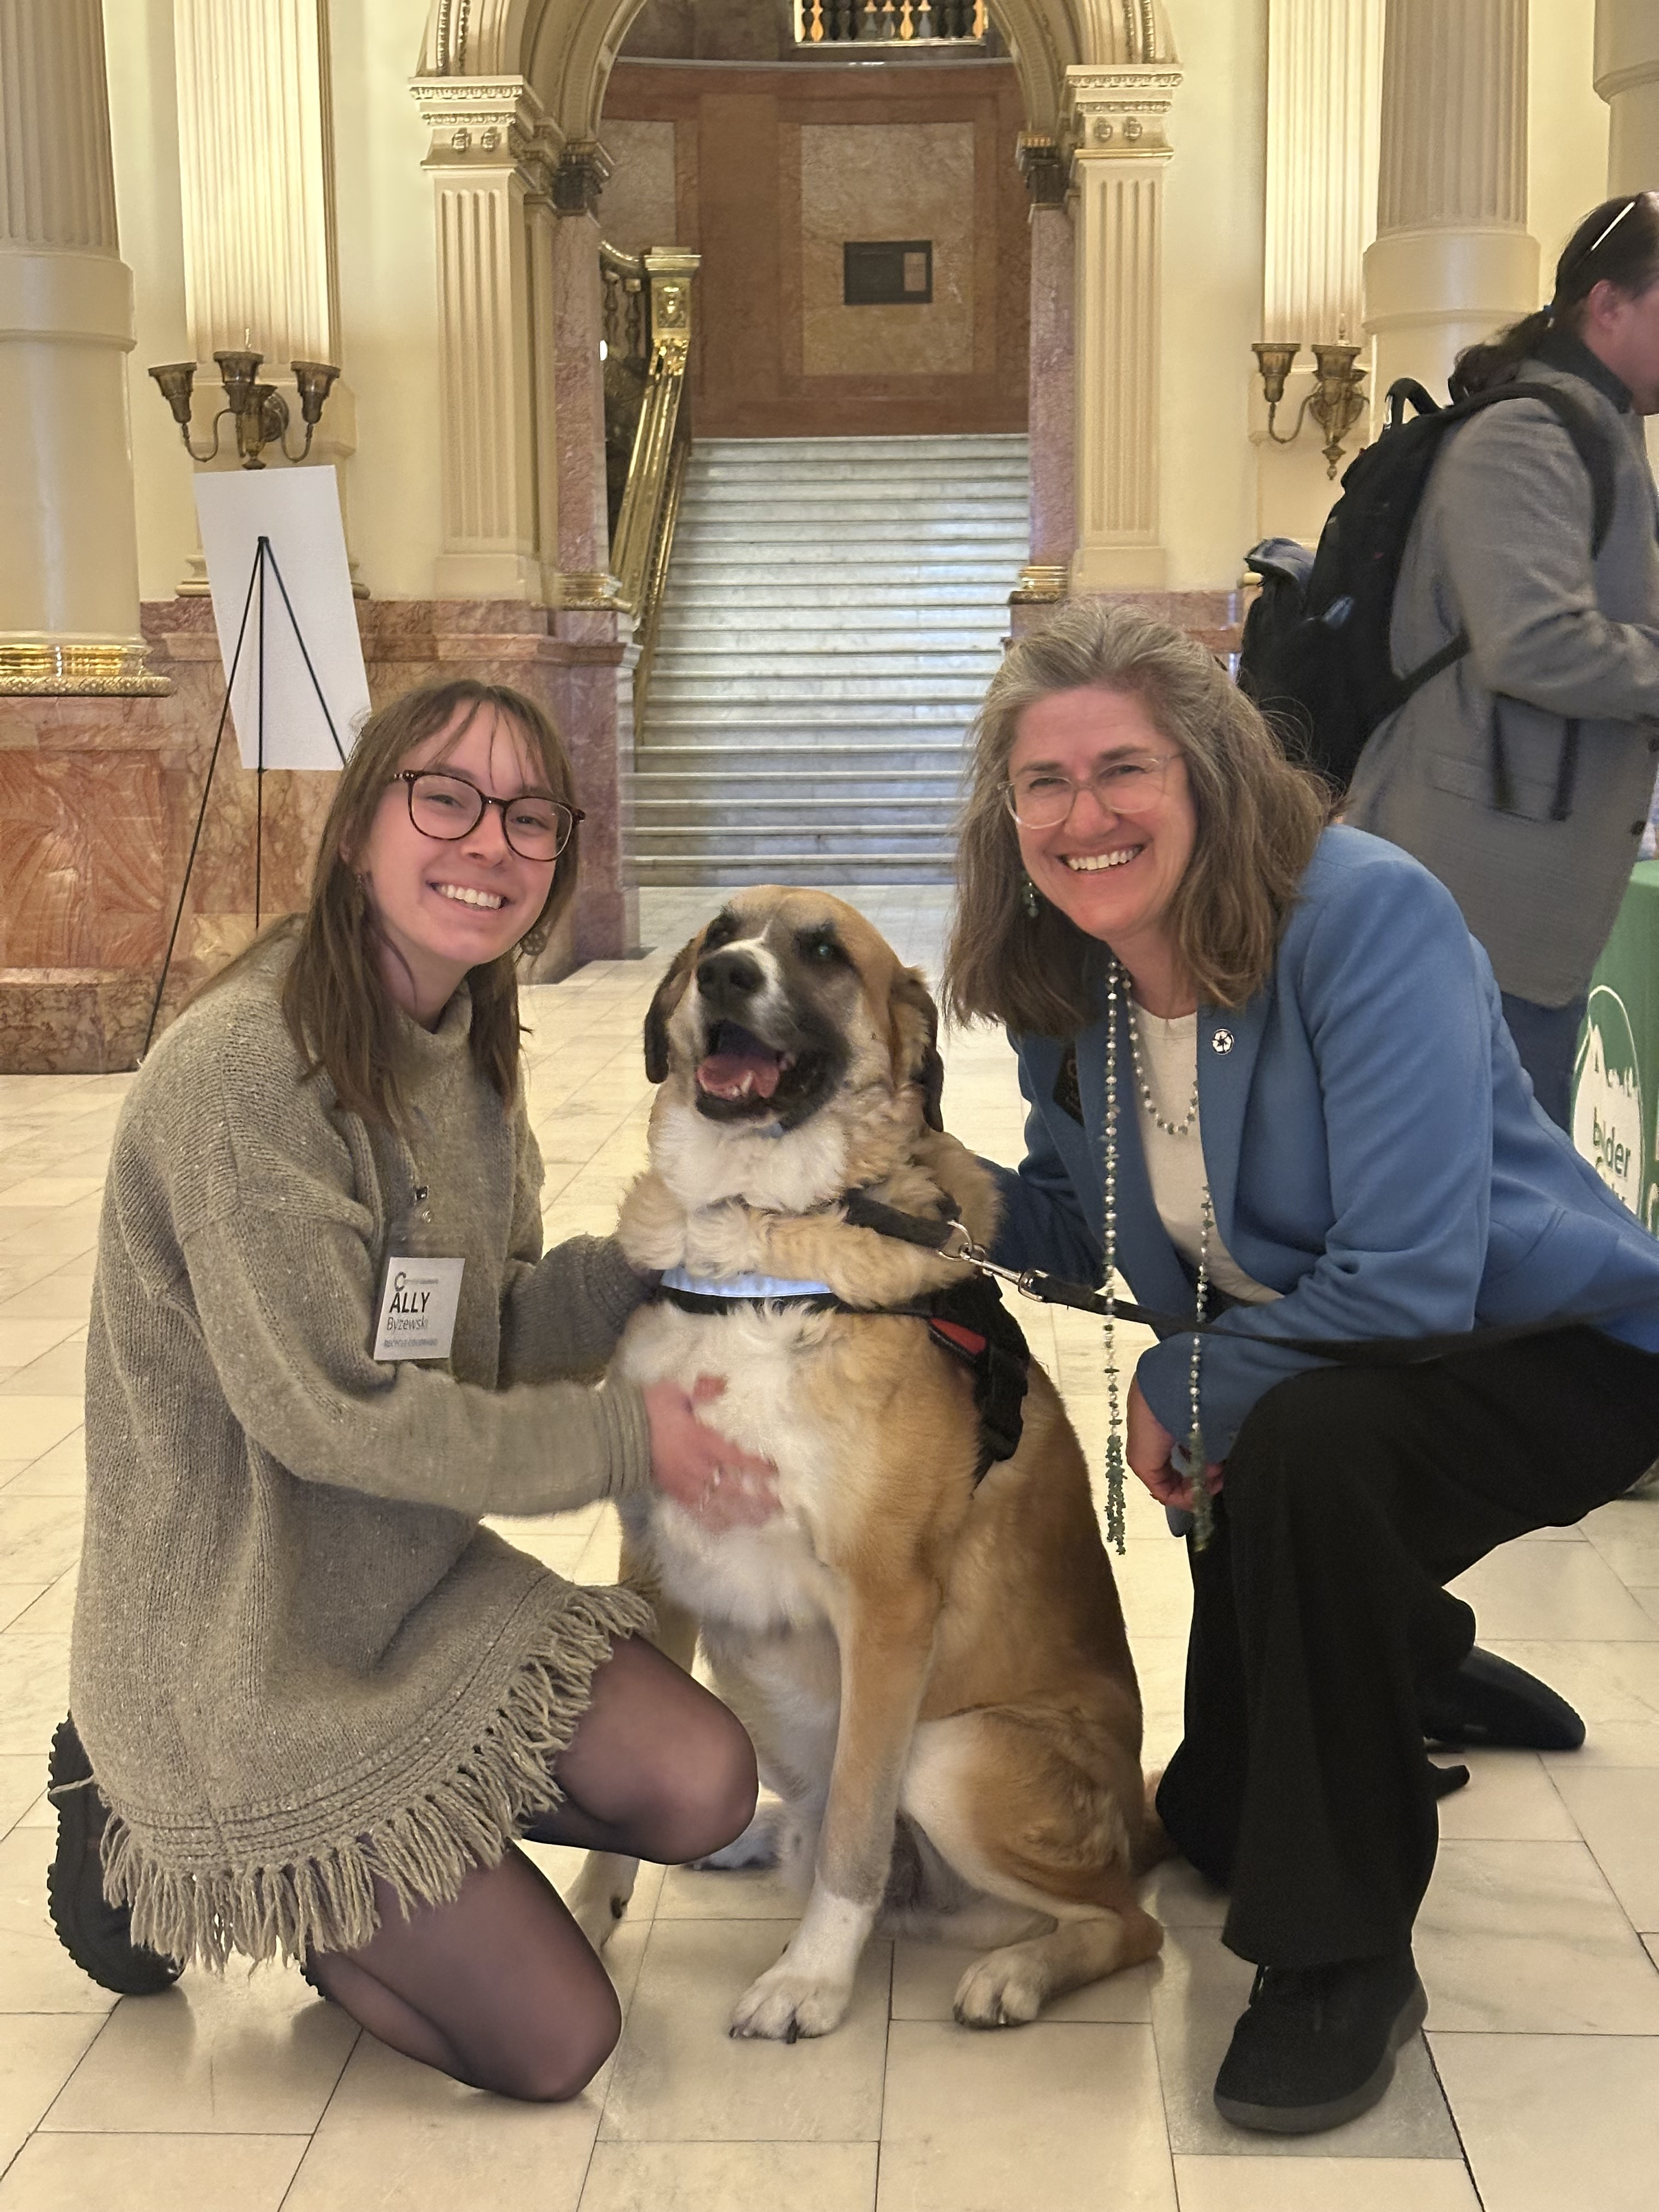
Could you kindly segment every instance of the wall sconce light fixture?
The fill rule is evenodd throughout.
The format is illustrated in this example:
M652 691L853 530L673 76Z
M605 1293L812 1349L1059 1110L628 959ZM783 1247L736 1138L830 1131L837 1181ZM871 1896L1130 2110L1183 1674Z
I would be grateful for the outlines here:
M1366 398L1361 388L1367 373L1353 366L1361 348L1346 343L1316 343L1312 349L1316 361L1315 384L1297 412L1295 426L1287 436L1279 434L1275 426L1276 411L1302 341L1253 343L1268 407L1268 433L1273 441L1285 446L1295 441L1309 412L1327 437L1322 449L1328 478L1334 479L1347 434L1365 409Z
M261 469L267 465L261 456L266 447L275 446L283 457L295 464L305 459L330 391L340 372L337 365L295 360L290 365L297 387L305 434L299 453L289 453L286 441L291 410L273 386L255 381L264 356L252 350L228 350L215 353L225 389L227 406L214 418L212 447L200 453L191 442L191 392L196 364L191 362L153 367L149 371L170 408L187 451L194 460L206 464L218 456L221 441L220 426L228 414L234 420L238 450L244 469Z

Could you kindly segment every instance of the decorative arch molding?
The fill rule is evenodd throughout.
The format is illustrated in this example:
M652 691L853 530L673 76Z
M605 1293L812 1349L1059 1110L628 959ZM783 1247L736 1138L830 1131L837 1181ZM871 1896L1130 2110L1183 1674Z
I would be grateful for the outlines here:
M519 77L526 80L566 138L577 141L596 138L611 68L642 0L432 0L416 72L422 78ZM1118 66L1173 62L1177 58L1164 0L991 0L992 12L1008 41L1024 94L1028 131L1053 134L1062 119L1068 65Z

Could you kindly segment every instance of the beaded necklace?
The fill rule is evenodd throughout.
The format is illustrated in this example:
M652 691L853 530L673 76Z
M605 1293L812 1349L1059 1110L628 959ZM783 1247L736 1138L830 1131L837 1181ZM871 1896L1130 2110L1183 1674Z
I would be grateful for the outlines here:
M1126 1466L1115 1330L1119 1124L1118 1041L1120 1003L1127 1006L1127 992L1121 966L1114 957L1108 970L1103 1150L1103 1345L1108 1405L1106 1532L1108 1541L1121 1556L1124 1553ZM1208 1286L1208 1249L1213 1218L1212 1203L1206 1178L1202 1186L1194 1333L1188 1375L1189 1430L1185 1447L1189 1466L1194 1542L1200 1549L1209 1540L1212 1522L1211 1499L1204 1479L1206 1455L1200 1419L1200 1389L1201 1338L1197 1332L1205 1321ZM1198 1121L1199 1095L1195 1066L1192 1095L1184 1120L1177 1124L1161 1116L1146 1080L1133 1014L1127 1014L1133 1072L1141 1103L1158 1127L1171 1138L1190 1135Z

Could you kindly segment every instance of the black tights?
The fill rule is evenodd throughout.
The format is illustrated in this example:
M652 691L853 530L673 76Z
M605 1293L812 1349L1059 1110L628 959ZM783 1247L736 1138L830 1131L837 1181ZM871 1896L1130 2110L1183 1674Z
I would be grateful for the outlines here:
M312 1954L308 1966L325 1993L383 2042L470 2085L521 2099L556 2101L578 2095L612 2051L621 2031L621 2010L608 1974L556 1891L523 1852L511 1846L498 1866L472 1871L453 1903L404 1915L392 1890L377 1883L378 1931L360 1950ZM554 1770L563 1800L524 1831L531 1841L595 1848L671 1864L701 1856L733 1840L753 1815L757 1785L754 1752L742 1727L720 1701L647 1644L624 1638L592 1678L591 1703Z

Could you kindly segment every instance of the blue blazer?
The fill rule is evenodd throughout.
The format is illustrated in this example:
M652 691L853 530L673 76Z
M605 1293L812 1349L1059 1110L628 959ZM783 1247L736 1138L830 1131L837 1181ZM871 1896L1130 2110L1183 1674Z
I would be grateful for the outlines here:
M1274 1340L1425 1335L1499 1324L1593 1316L1609 1334L1659 1351L1659 1246L1535 1104L1505 1024L1489 962L1440 882L1396 846L1340 826L1323 833L1285 927L1270 982L1240 1009L1199 1011L1200 1133L1218 1229L1241 1268L1284 1296L1267 1306L1232 1306L1203 1342L1200 1407L1207 1455L1224 1459L1249 1410L1273 1383L1320 1362ZM1047 1037L1013 1038L1028 1112L1026 1158L1018 1171L997 1169L1006 1208L995 1257L1098 1284L1102 1273L1104 1014L1075 1040L1081 1123L1054 1098L1066 1045ZM1127 1038L1119 1052L1118 1265L1137 1301L1169 1312L1191 1311L1194 1279L1156 1214L1141 1149ZM1145 1354L1137 1370L1143 1395L1164 1427L1182 1440L1188 1432L1190 1334L1179 1333Z

